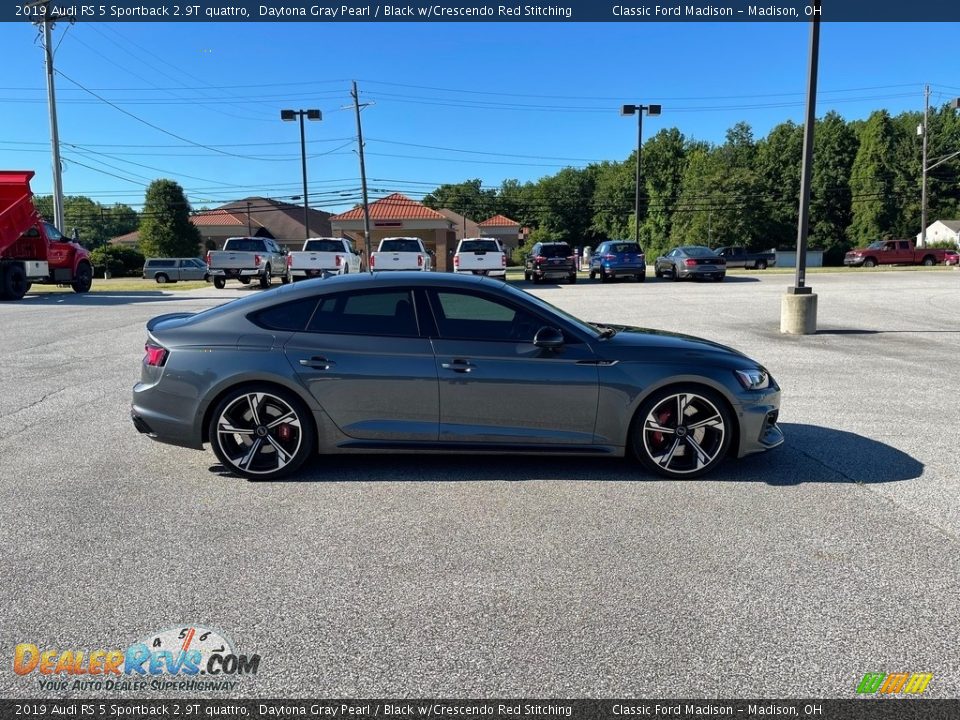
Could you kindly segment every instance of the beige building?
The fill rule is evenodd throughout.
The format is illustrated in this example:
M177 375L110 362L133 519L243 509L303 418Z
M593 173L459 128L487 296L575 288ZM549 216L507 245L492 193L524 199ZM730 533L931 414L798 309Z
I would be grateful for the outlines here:
M479 223L480 236L498 239L509 256L512 251L518 247L521 237L521 229L519 223L502 215L496 215Z

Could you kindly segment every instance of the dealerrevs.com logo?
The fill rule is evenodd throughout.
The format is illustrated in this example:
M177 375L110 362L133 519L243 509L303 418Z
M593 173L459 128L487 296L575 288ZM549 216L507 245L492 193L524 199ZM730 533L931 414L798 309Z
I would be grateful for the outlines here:
M259 671L260 655L236 654L232 645L220 632L196 626L175 628L152 634L122 649L84 649L45 647L32 643L19 643L14 650L13 669L18 676L36 676L41 690L49 691L68 690L125 691L164 690L191 691L217 690L232 691L239 685L238 676L254 675Z

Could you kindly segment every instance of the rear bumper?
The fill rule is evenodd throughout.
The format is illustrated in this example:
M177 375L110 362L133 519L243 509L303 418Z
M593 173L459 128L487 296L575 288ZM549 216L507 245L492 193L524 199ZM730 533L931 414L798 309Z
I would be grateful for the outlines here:
M341 274L341 269L337 268L331 269L322 268L318 269L290 269L289 274L291 278L309 278L324 277Z
M598 270L609 277L627 276L631 276L639 274L645 274L646 270L645 264L628 265L624 264L619 264L615 266L601 266Z
M468 274L496 277L506 277L506 270L502 268L499 269L454 269L454 274Z
M261 275L261 270L257 269L210 269L209 274L211 278L219 277L223 277L227 279L243 277L256 277Z
M698 278L712 279L725 277L726 272L726 268L712 268L708 270L704 270L699 267L687 268L685 267L680 269L679 274L680 277L691 278L697 279Z

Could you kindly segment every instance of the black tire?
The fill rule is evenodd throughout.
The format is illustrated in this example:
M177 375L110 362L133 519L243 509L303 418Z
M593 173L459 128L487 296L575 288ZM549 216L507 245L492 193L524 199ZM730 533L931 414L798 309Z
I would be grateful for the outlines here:
M533 274L532 277L532 282L535 284L540 284L543 280L535 274Z
M71 286L74 292L80 294L87 293L91 289L93 277L93 270L91 265L86 262L81 262L78 267Z
M655 266L655 277L659 279L663 279L663 274L659 267L660 266Z
M573 274L568 277L569 284L576 284L577 280L577 274Z
M248 277L242 277L238 278L239 282L244 285L249 285L250 283L250 278Z
M635 415L631 426L629 442L634 455L649 472L673 479L685 479L699 477L713 470L726 456L736 432L732 413L724 399L714 391L700 386L680 385L659 389L641 404Z
M289 274L290 273L288 273L281 276L281 283L285 285L290 283L291 282L291 278Z
M599 271L599 275L601 283L606 283L610 282L612 278L605 273L603 270Z
M211 413L208 428L208 438L215 455L229 472L253 480L274 480L295 472L314 453L316 438L312 415L300 398L284 388L265 384L255 384L236 388L223 397ZM228 426L245 432L232 432L220 428Z
M674 281L680 281L681 279L679 272L675 266L672 266L671 271L671 279Z
M924 257L921 264L928 267L936 265L936 259L932 256L929 255Z
M596 275L594 271L590 271L588 275L588 276L591 281L596 279Z
M264 274L259 277L259 287L262 289L266 289L270 287L272 283L272 279L271 270L270 266L268 265L265 270Z
M214 287L217 289L224 289L225 287L226 281L224 277L216 276L213 280Z
M766 270L768 266L767 261L763 260L759 260L756 265L756 269L761 270Z
M638 283L639 282L645 282L645 274L637 274L635 277Z
M31 285L27 279L26 274L22 266L18 263L14 263L9 265L0 277L0 299L17 301L22 299L29 289Z
M871 258L866 258L863 263L862 266L866 268L871 268L876 267L877 264L875 259Z
M203 281L205 282L209 282L210 280L210 275L207 273L205 273L203 277Z
M159 284L164 284L169 281L169 277L164 273L158 273L155 277L156 282Z

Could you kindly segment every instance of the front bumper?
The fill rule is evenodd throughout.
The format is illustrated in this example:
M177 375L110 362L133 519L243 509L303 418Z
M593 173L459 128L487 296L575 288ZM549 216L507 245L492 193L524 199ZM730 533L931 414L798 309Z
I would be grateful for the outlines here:
M778 387L763 391L750 392L750 397L744 402L741 395L742 404L739 410L740 437L738 457L768 450L783 444L785 437L778 423L781 392Z
M843 264L846 266L858 266L862 265L864 261L864 257L844 257Z

